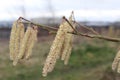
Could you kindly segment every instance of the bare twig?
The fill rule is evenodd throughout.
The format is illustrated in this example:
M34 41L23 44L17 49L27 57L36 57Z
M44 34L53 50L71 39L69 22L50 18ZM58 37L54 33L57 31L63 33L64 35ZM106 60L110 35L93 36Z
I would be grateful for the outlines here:
M96 34L96 35L84 34L77 31L69 21L69 20L67 20L64 16L63 19L65 19L74 31L74 32L68 32L68 33L71 33L76 35L85 36L85 37L89 37L89 38L98 38L98 39L103 39L103 40L112 41L112 42L120 42L120 39L119 38L111 38L112 37L102 36L102 35ZM81 25L85 27L87 26ZM96 32L96 31L93 31L93 32ZM92 31L92 30L91 30Z
M96 38L105 40L115 42L120 42L120 38L112 38L107 36L97 35L90 35L77 32L78 33L71 32L67 32L75 35L85 36L86 37L92 38Z
M103 36L98 34L94 35L86 34L78 32L69 21L68 19L67 21L67 19L64 15L63 19L68 22L68 23L74 31L75 32L67 32L71 34L83 36L91 38L96 38L105 40L115 42L120 42L120 38L112 38L107 36ZM58 29L56 28L55 28L48 26L43 25L32 22L22 17L21 17L17 20L21 19L26 21L30 23L31 24L35 25L44 29L48 30L49 32L56 33ZM81 25L85 27L87 26Z
M100 33L96 32L93 28L90 28L86 26L81 23L79 23L75 21L75 23L79 26L83 27L83 28L88 30L97 35Z
M30 23L31 24L35 25L36 26L43 27L41 28L45 29L49 31L53 30L56 31L58 29L53 27L52 27L39 24L32 22L22 17L17 18L20 19L21 19L26 21Z

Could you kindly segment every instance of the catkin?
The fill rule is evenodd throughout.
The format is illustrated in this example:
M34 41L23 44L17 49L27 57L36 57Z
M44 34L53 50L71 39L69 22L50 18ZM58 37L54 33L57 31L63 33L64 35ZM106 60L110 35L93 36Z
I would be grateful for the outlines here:
M32 47L33 48L35 43L37 39L37 30L32 28L31 31L31 36L30 36L28 41L27 44L27 48L25 52L25 59L28 59L31 55L32 51Z
M72 43L68 48L68 50L65 57L64 62L65 65L67 65L71 54L72 48Z
M64 34L65 36L64 28L63 24L65 23L61 24L56 35L55 40L54 40L52 45L50 49L50 51L47 58L43 68L43 73L42 71L43 75L43 76L47 76L47 73L52 71L53 70L57 59L59 58L61 51L64 40Z
M120 60L118 63L117 72L120 73Z
M15 21L12 26L11 30L10 39L9 45L10 53L10 60L13 60L15 48L15 39L16 29L17 21Z
M25 31L24 24L23 23L19 23L20 28L21 26L20 31L20 46L22 43L22 41L24 37Z
M22 39L22 37L20 37L25 35L20 33L24 31L24 25L23 27L22 23L18 22L17 24L17 28L15 38L15 50L14 55L13 59L14 57L13 61L19 53L21 41Z
M115 58L114 59L114 60L112 64L112 69L115 70L116 70L117 66L119 69L120 67L120 66L118 67L118 66L120 63L119 64L120 60L120 50L119 50ZM120 71L119 70L119 72L120 72Z
M42 71L43 76L47 76L47 73L52 71L53 70L57 60L58 59L60 58L60 55L64 61L64 64L67 64L70 56L72 47L71 43L73 38L73 35L72 34L68 34L68 32L72 32L73 30L70 25L66 22L65 22L61 24L57 32L56 36L50 49L50 51L48 55L45 63L43 69L43 73ZM71 18L72 20L71 16L69 20L74 27L76 26L74 25L73 24Z
M21 43L19 54L18 54L13 62L14 67L18 62L18 60L22 58L24 55L27 43L28 40L30 36L31 31L31 27L28 27L23 39Z
M69 60L70 54L71 56L72 44L73 38L73 34L67 33L69 32L73 32L73 30L69 24L67 23L63 26L67 26L65 30L66 30L65 36L65 40L63 46L64 47L62 53L61 60L64 60L64 64L67 65ZM76 25L76 24L72 22L73 20L73 16L71 15L69 19L69 21L72 25L74 29Z
M64 47L62 53L61 60L64 60L67 53L69 49L69 47L73 46L71 45L70 44L72 38L72 34L66 33L69 32L73 32L69 29L71 28L67 22L64 26L67 26L65 36L65 40L63 46Z

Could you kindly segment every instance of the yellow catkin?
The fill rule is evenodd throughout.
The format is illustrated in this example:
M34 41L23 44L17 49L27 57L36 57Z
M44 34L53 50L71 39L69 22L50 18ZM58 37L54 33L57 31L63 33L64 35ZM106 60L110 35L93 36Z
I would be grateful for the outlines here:
M23 23L19 23L20 27L21 27L20 32L20 46L24 37L25 32L25 28Z
M43 75L43 76L47 76L48 72L51 72L53 70L57 60L61 55L63 56L64 54L65 58L65 62L63 63L67 64L69 59L69 55L70 57L72 47L71 44L68 43L71 43L72 39L72 35L70 34L68 34L68 32L72 32L73 30L70 25L66 22L65 22L61 24L58 30L54 41L53 42L52 47L51 45L50 51L48 55L45 63L43 69L43 73L42 71ZM70 21L72 25L72 23L71 18L70 16ZM66 55L67 53L67 57Z
M61 60L64 60L67 53L70 45L69 44L69 43L71 39L71 34L70 34L66 32L71 32L69 28L72 28L68 26L70 25L67 23L63 26L66 26L65 33L65 39L64 40L66 41L64 41L62 53Z
M24 37L21 44L19 54L18 54L13 62L14 67L18 62L18 60L20 60L24 55L27 43L28 40L30 36L31 31L31 27L28 27L26 32L25 33Z
M68 49L67 53L64 60L64 64L67 65L68 64L71 53L72 49L72 45L70 45Z
M21 35L20 36L21 33L21 31L24 27L20 25L22 24L18 22L17 24L17 28L15 38L15 50L14 55L13 59L14 57L13 61L19 53L20 45L21 41L20 43L21 40L21 36L20 38Z
M120 61L120 50L119 50L115 58L114 59L113 63L112 64L112 69L115 70L117 69L119 61ZM120 68L120 67L119 66L119 68Z
M118 73L120 73L120 61L119 59L117 70Z
M19 48L19 52L20 50L20 46L22 45L22 41L24 37L25 32L25 28L23 23L19 22L18 23L18 27L20 27L19 30L20 30L19 37L19 46L18 44ZM19 53L16 55L17 56Z
M66 43L67 45L66 46L66 50L64 49L66 52L66 54L63 60L64 60L64 64L67 65L71 54L72 48L73 35L74 34L68 34L68 42ZM63 52L64 54L64 51Z
M73 32L73 29L71 27L67 22L64 26L67 26L65 36L65 40L63 45L64 47L62 53L61 60L64 60L64 64L67 65L68 63L69 58L71 53L72 48L73 34L67 33L69 32ZM73 16L71 15L69 19L69 21L73 26L75 29L76 24L72 22L73 20Z
M37 30L35 29L31 29L31 36L30 36L27 44L27 48L25 54L25 59L28 59L31 55L32 51L32 47L33 48L35 43L37 39Z
M12 26L11 30L10 39L9 45L10 53L10 60L14 60L13 59L15 48L15 40L16 28L17 22L15 21Z
M48 55L45 63L43 69L43 73L42 71L43 75L43 76L47 76L47 73L52 71L53 70L57 59L59 58L61 51L64 40L64 33L65 35L64 31L64 27L63 24L65 23L61 24L56 35L55 40L54 40L52 45L50 49L50 51Z

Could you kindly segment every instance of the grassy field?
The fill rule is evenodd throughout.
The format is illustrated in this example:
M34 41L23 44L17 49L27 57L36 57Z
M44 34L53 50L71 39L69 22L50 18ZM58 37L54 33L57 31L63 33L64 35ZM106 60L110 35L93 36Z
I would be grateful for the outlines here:
M52 42L52 41L48 39L44 40L44 39L38 41L33 50L33 52L31 58L27 61L21 61L18 65L14 67L12 64L12 61L9 60L9 54L8 41L0 41L0 80L111 80L109 79L105 79L104 77L106 74L106 72L112 72L111 69L111 65L115 55L118 49L118 44L101 40L102 41L94 40L93 41L87 40L79 41L79 38L75 43L74 41L74 46L73 48L71 57L68 65L66 66L64 65L62 61L58 60L58 61L53 72L49 73L47 77L42 77L42 70L43 64L47 55L49 51L50 46Z

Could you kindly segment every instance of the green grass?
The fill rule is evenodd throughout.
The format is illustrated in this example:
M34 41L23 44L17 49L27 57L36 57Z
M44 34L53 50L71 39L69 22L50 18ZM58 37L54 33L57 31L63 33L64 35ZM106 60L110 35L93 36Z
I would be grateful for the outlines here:
M53 72L49 73L47 77L42 77L42 70L43 64L47 55L48 54L51 42L45 41L47 42L40 42L36 44L33 51L32 56L29 60L24 63L18 64L15 68L12 64L12 61L9 60L9 53L8 46L8 42L3 43L0 43L0 45L4 45L5 46L1 47L3 49L0 49L0 80L100 80L104 74L104 72L108 67L111 67L111 64L113 60L117 50L116 48L116 44L112 43L115 46L110 46L108 43L104 42L104 44L102 44L103 42L98 43L98 42L95 42L94 44L84 43L76 45L75 44L76 48L73 48L71 57L70 58L69 63L66 67L63 63L63 61L58 60L58 61ZM110 69L112 68L108 68ZM97 46L96 44L97 43Z

